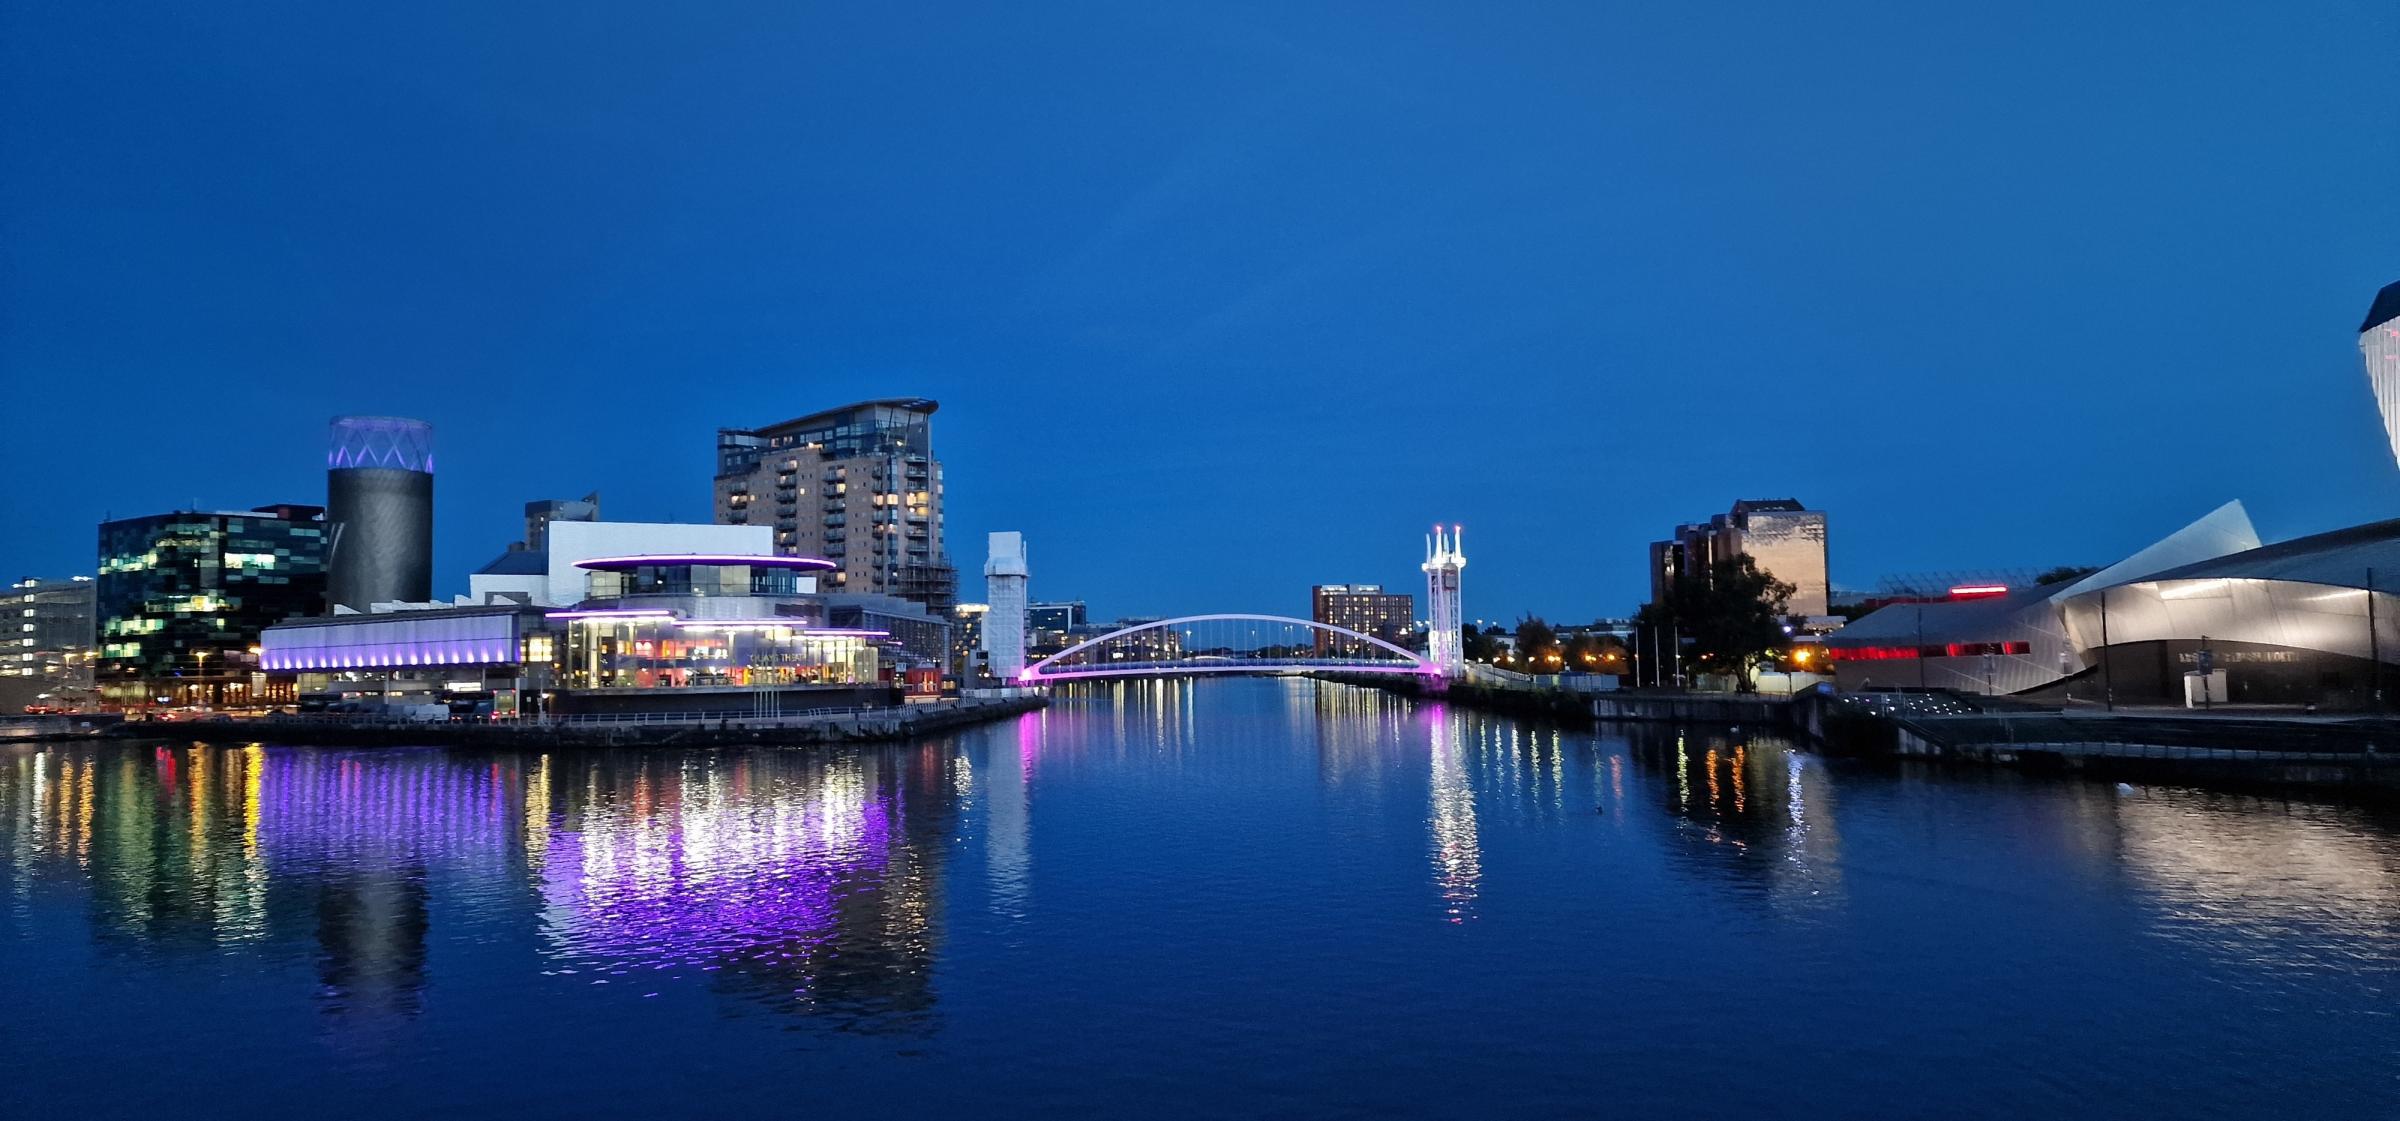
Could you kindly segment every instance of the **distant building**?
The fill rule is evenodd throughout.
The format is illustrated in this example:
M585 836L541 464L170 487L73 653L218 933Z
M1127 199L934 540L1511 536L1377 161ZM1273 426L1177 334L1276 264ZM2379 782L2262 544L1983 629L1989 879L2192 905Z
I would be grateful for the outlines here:
M1715 562L1737 556L1749 556L1760 570L1796 589L1785 606L1787 615L1825 616L1830 608L1826 514L1807 508L1795 499L1738 500L1730 512L1713 516L1709 521L1678 526L1671 538L1650 544L1648 561L1652 603L1664 602L1676 580L1705 574Z
M1027 642L1029 655L1041 656L1057 653L1071 643L1071 637L1088 625L1088 610L1083 600L1032 604L1027 608Z
M1030 630L1066 632L1088 624L1088 606L1082 601L1035 603L1027 607L1027 622Z
M522 546L528 550L540 551L546 547L548 526L554 522L596 522L600 520L599 494L595 492L574 500L554 499L529 502L525 506L525 535Z
M1173 628L1134 629L1152 623L1160 622L1163 617L1126 617L1104 625L1085 625L1072 636L1076 644L1103 638L1078 657L1089 663L1173 661L1186 653L1183 633ZM1232 656L1246 652L1229 648L1215 652Z
M2383 288L2371 304L2362 326L2359 343L2369 379L2387 432L2387 439L2396 459L2400 459L2400 281Z
M1384 592L1378 584L1340 584L1313 586L1311 620L1345 628L1406 647L1415 626L1415 601L1412 594ZM1319 630L1313 631L1317 656L1366 654L1368 644Z
M759 428L718 430L713 520L721 524L771 527L773 548L778 555L824 557L838 565L826 578L827 591L896 595L945 613L956 600L956 573L944 548L942 468L930 444L930 419L938 404L925 398L872 400Z
M42 699L42 694L87 693L93 685L96 580L86 575L63 579L23 579L9 586L5 599L7 628L0 632L0 678L10 679L2 701L11 711Z
M256 649L263 629L288 617L323 615L326 609L325 525L321 506L282 505L232 512L177 512L105 522L98 530L99 567L95 596L98 652L95 675L104 704L135 709L154 705L233 705L277 701L258 666Z
M958 603L952 609L952 652L950 666L951 676L962 682L970 682L983 675L981 671L982 636L984 620L990 605L982 603Z
M947 669L951 661L953 624L948 614L935 615L920 604L894 596L834 593L823 596L826 621L830 627L882 633L883 645L898 656L888 659L895 665Z

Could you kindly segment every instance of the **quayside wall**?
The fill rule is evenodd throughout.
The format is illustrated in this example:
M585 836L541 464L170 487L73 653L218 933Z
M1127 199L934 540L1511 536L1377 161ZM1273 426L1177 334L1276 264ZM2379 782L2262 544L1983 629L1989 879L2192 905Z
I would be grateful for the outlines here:
M584 747L651 746L701 747L770 745L789 746L905 740L954 728L989 722L1043 708L1047 699L1037 695L993 698L963 698L911 705L756 719L713 717L706 720L614 720L548 723L415 723L295 718L159 723L130 722L108 730L110 737L225 743L265 742L312 746L456 746L545 750Z

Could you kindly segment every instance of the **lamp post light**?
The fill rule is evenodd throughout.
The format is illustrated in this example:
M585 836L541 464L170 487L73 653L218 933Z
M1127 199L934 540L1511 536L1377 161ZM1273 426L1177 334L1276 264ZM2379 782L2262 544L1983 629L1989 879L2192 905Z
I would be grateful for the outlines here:
M193 652L197 666L195 688L195 702L202 707L207 707L207 688L205 664L208 657L216 652L204 649Z

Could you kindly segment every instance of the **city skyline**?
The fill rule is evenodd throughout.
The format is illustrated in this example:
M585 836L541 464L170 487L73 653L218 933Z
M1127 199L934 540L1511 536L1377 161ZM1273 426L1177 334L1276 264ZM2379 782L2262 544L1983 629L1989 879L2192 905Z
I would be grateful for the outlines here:
M1751 494L1798 494L1840 523L1832 579L1858 587L1890 572L2104 563L2235 497L2273 541L2400 512L2400 482L2358 367L2359 313L2400 271L2400 219L2381 198L2400 161L2377 107L2400 101L2400 78L2352 47L2400 18L2365 5L2341 17L2224 11L2163 27L2129 13L2078 14L2076 42L2040 41L2041 81L2024 80L2029 38L2058 13L1768 13L1720 31L1559 8L1476 20L1391 13L1372 26L1304 16L970 14L927 30L868 16L820 29L765 11L688 21L670 46L618 12L566 31L518 14L479 24L316 13L281 26L167 13L145 24L74 11L14 12L0 118L23 142L0 154L0 307L15 422L1 448L11 578L90 572L92 527L108 516L322 500L321 431L333 414L421 416L444 434L434 590L455 595L532 499L600 490L621 519L709 522L707 445L715 429L901 394L940 399L950 538L1021 529L1041 557L1030 595L1089 600L1104 617L1228 608L1296 611L1310 584L1353 579L1405 588L1423 526L1460 521L1478 543L1469 617L1624 615L1646 595L1642 550L1658 529ZM607 44L623 56L602 81L583 61ZM469 42L512 45L502 66Z

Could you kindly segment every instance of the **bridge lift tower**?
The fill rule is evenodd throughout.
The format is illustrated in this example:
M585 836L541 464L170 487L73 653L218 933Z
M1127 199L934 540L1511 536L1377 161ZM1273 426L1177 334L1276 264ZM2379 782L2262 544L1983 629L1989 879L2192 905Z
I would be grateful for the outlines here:
M1028 566L1021 532L990 532L985 569L987 610L982 627L982 642L987 661L987 673L1005 682L1014 682L1025 668Z
M1461 526L1450 526L1446 535L1442 526L1436 525L1427 539L1426 558L1420 567L1427 574L1429 616L1428 657L1446 677L1456 679L1464 674L1462 637L1461 576L1466 560L1460 543Z

